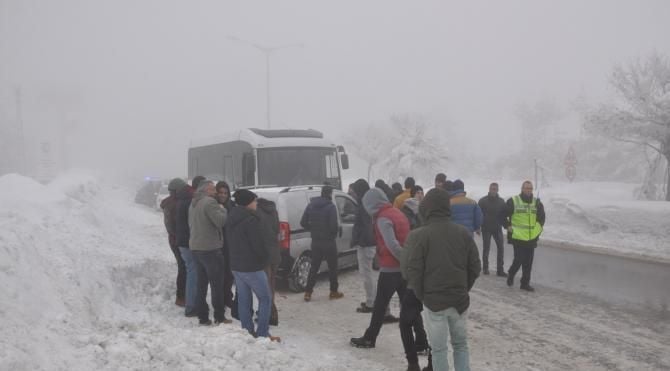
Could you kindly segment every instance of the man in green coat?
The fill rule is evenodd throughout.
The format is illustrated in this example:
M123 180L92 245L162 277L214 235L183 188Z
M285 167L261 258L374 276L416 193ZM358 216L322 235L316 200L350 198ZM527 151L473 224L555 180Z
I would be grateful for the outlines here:
M476 245L469 231L464 227L450 221L450 205L449 194L444 190L436 188L428 192L419 207L419 212L424 222L423 226L412 231L405 242L406 254L405 261L401 268L410 288L414 291L418 299L422 301L425 309L423 313L424 322L432 352L433 367L437 370L448 370L447 352L448 348L447 341L450 336L452 340L455 371L470 370L466 328L467 310L469 306L469 292L481 271L481 263Z

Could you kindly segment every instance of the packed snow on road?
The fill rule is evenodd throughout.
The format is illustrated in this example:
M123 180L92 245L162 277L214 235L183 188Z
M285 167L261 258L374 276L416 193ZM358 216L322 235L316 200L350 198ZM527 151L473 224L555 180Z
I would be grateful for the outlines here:
M278 291L279 326L272 328L273 334L281 336L281 344L249 336L236 320L231 324L208 327L198 326L197 319L184 317L183 309L174 305L176 268L159 212L133 203L132 189L86 174L67 173L45 186L29 178L11 174L0 177L0 298L0 370L122 370L404 370L406 366L397 324L385 324L374 349L356 349L349 346L349 338L362 335L371 317L354 311L365 295L354 270L340 273L340 288L346 298L334 302L328 300L327 279L319 280L310 303L303 302L302 295L282 290ZM535 294L507 287L503 278L483 276L474 284L468 322L472 370L670 370L670 315L667 310L650 309L642 303L609 303L583 295L540 286ZM670 208L664 203L645 203L621 196L628 193L627 185L593 183L554 187L541 195L547 207L547 238L598 246L662 259L670 257L668 244ZM501 185L501 195L516 193L518 184ZM472 195L483 195L486 185L472 185ZM399 303L394 299L391 310L397 315ZM595 187L599 187L598 198L588 195ZM424 356L419 360L423 367L427 362Z

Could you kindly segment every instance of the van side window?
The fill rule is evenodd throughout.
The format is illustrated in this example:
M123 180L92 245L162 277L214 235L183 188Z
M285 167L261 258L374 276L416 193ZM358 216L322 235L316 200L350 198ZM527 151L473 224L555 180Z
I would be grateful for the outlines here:
M343 223L354 224L357 210L357 205L352 201L348 198L343 196L336 196L335 199L341 222Z

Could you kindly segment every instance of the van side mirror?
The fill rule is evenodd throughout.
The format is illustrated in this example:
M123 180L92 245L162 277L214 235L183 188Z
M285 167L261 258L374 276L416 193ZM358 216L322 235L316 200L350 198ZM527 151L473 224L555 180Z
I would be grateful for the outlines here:
M342 153L340 157L343 169L348 169L349 167L348 155L346 153Z

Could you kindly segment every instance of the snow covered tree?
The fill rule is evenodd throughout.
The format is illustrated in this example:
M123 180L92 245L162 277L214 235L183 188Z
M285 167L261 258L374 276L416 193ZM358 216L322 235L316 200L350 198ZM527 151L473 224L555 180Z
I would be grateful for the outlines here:
M610 80L617 94L616 100L604 103L584 111L584 122L586 130L618 141L638 144L654 152L665 159L665 200L670 202L670 59L654 51L644 60L616 66ZM642 187L654 188L652 177L645 175L647 185ZM648 172L654 173L656 169L651 165ZM642 192L649 195L650 190Z
M432 178L435 174L444 170L446 166L447 154L447 149L440 137L436 126L429 123L423 115L405 113L392 115L389 119L389 123L387 131L390 135L389 147L388 151L383 158L382 165L388 175L388 179L401 181L408 176L413 176L418 180Z
M553 100L547 99L541 99L532 104L524 103L520 103L515 110L515 114L521 125L521 148L525 155L529 156L530 160L541 156L545 152L551 140L551 133L552 129L565 115L561 109Z
M389 137L384 129L381 125L371 123L364 127L363 132L352 133L344 136L343 139L348 148L367 164L367 181L370 182L371 174L375 167L379 165L387 152L390 145Z
M401 181L404 177L411 176L420 179L434 176L437 172L444 171L447 151L446 146L441 140L436 126L429 123L423 116L416 114L395 114L390 117L387 123L370 123L361 131L347 135L343 139L348 148L358 157L367 163L367 171L368 181L373 181L371 177L373 172L386 180Z

